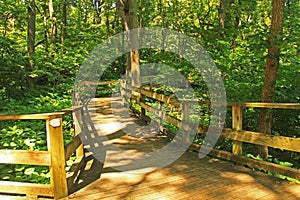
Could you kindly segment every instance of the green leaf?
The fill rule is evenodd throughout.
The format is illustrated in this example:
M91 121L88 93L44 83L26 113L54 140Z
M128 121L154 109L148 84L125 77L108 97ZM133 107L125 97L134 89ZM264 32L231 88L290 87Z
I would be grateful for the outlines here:
M281 179L286 179L287 177L286 176L275 173L274 176Z
M300 184L300 180L295 179L290 177L287 177L287 180L293 182L298 183L296 184Z
M13 170L9 168L3 168L5 169L1 169L0 173L3 174L8 174L13 173Z
M25 167L26 166L16 166L15 171L18 172L24 171Z
M3 174L5 175L1 175L0 178L3 180L11 180L15 177L13 175L9 174Z
M29 175L33 174L35 172L35 168L27 168L24 172L24 174Z
M292 163L288 162L279 162L279 165L288 167L292 167L294 165Z
M12 147L16 147L18 145L14 142L11 142L10 145Z

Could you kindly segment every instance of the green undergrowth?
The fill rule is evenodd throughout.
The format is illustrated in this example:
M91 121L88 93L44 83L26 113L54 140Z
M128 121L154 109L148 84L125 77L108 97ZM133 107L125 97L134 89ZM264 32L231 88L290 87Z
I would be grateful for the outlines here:
M23 150L47 151L47 141L45 128L45 122L40 120L28 120L24 121L6 121L5 125L1 123L0 136L0 149ZM13 181L17 181L35 183L49 183L49 167L45 166L18 165L4 164L0 164L0 180ZM68 116L63 118L63 132L64 144L68 143L72 140L74 132L72 125L71 117ZM7 125L10 122L15 125L11 126Z
M300 170L300 166L296 164L296 165L290 162L286 161L282 161L277 158L271 157L270 157L266 159L263 158L259 155L255 156L249 153L245 155L245 156L252 159L264 161L273 163L277 164L281 166L288 167ZM273 172L256 168L250 167L248 168L250 168L257 171L261 171L267 174L278 178L287 180L291 182L296 182L294 183L300 184L300 180L299 180L286 176Z
M46 127L45 120L0 120L0 149L19 150L47 151L47 146ZM59 93L51 91L49 92L40 92L40 94L30 93L25 93L18 98L0 98L0 114L26 114L49 113L55 112L72 106L72 100L71 89L70 90ZM5 181L13 181L33 183L46 184L50 184L50 176L49 167L45 166L20 165L6 164L0 164L0 180ZM74 132L72 118L71 114L63 117L63 137L65 146L73 139ZM101 96L110 96L112 93L107 90L101 90L97 93ZM66 162L66 171L70 168L75 157L71 155L71 159ZM72 88L70 86L66 86L66 88ZM116 84L112 87L116 88ZM115 88L112 92L116 92Z
M1 164L0 167L0 180L5 181L14 181L31 183L48 184L50 183L50 175L49 168L45 166L40 166L20 165L15 165Z
M6 121L0 120L0 149L23 150L47 151L46 125L44 120L10 120ZM71 95L63 94L59 94L50 92L37 95L33 94L26 94L17 98L2 98L0 102L0 114L27 114L48 113L57 111L71 106ZM14 181L45 184L49 184L50 180L50 176L49 167L45 166L20 165L6 164L0 164L0 180L5 181ZM71 116L65 116L63 119L63 131L64 143L66 144L72 140L74 131L72 127L72 120Z

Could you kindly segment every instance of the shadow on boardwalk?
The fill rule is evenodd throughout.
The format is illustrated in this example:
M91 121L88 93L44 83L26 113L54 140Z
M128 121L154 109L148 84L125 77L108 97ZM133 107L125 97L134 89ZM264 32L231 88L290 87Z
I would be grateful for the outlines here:
M143 128L144 122L140 121L133 116L125 113L118 98L94 99L95 105L94 109L95 112L91 114L98 135L91 137L94 140L84 147L92 153L88 153L87 162L71 192L69 199L126 199L130 200L147 199L161 199L165 200L174 199L275 199L300 199L300 185L295 184L269 176L260 172L255 172L242 166L236 166L232 163L216 159L208 156L200 160L196 152L186 151L181 157L171 164L161 169L155 167L156 163L125 170L118 170L118 167L129 166L144 158L147 152L152 152L165 146L171 141L165 135L154 135L155 130L151 130L145 126L146 131ZM140 124L139 128L129 129L134 123ZM157 162L162 161L165 157L157 158ZM134 136L130 135L135 130Z

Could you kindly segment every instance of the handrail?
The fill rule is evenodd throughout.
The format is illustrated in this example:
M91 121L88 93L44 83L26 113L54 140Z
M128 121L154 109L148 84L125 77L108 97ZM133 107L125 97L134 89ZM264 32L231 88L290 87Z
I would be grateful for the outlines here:
M213 102L213 105L217 105L232 106L250 107L253 108L270 108L287 109L300 109L300 103L276 103L258 102ZM181 99L178 101L192 104L204 104L211 105L212 103L208 101L198 101L182 99L181 101Z
M38 120L42 120L58 118L62 116L64 116L70 114L79 110L83 107L81 106L73 106L56 112L50 113L30 114L24 114L8 115L0 114L0 120L34 120L34 119Z
M88 81L84 81L80 82L80 86L83 85L98 85L96 86L101 85L107 85L120 82L120 80L113 80L109 81L104 81L98 82Z
M215 149L212 150L210 154L217 157L233 161L245 165L258 168L294 178L300 180L300 170L295 169L288 167L281 166L277 164L261 161L254 160L243 156L243 149L242 144L243 142L261 145L296 152L300 152L300 138L294 138L282 136L269 135L257 132L246 131L242 130L242 117L243 107L278 109L300 109L300 103L267 103L245 102L227 102L225 103L213 103L213 105L220 105L232 107L232 129L227 128L223 130L220 136L232 140L232 152L222 151ZM183 136L190 131L190 127L195 127L195 124L188 122L188 115L190 115L189 104L210 105L210 102L202 102L187 100L179 100L172 96L167 96L163 94L159 94L155 92L141 88L138 88L124 84L121 84L121 94L128 98L135 99L137 104L139 104L142 110L142 112L134 110L139 113L142 118L146 118L145 113L146 110L158 116L158 123L160 130L165 130L161 123L162 119L178 127L182 127L186 133L183 134ZM180 118L171 116L162 111L162 106L161 104L177 106L181 112L182 117ZM145 102L145 97L158 101L159 105L158 108L153 108ZM199 125L198 129L198 133L205 134L208 126ZM193 144L190 148L199 150L199 145ZM168 132L169 136L174 137L174 134Z
M12 183L8 181L0 181L0 193L14 193L34 195L49 196L56 198L66 197L71 184L77 176L76 174L80 168L79 164L76 170L70 178L65 179L66 175L64 168L65 162L75 151L80 162L84 160L83 146L79 136L85 132L80 129L81 119L81 115L85 105L81 106L73 106L57 112L36 114L6 115L0 115L0 120L45 120L46 124L46 128L48 151L39 152L35 151L15 150L0 150L0 163L42 165L49 166L51 171L50 186L40 184L18 183ZM294 103L248 103L230 102L225 104L232 107L233 129L224 129L220 136L226 138L233 140L233 147L232 152L227 152L213 149L211 155L226 159L246 165L267 170L292 177L300 180L300 171L295 169L285 167L270 163L250 159L242 156L242 142L264 145L299 152L300 138L293 138L281 136L266 135L261 133L246 131L242 131L242 107L248 107L263 108L300 109L300 104ZM163 119L179 127L180 126L188 133L190 124L186 120L190 112L188 104L193 104L197 102L186 100L180 101L174 97L156 93L142 88L137 88L124 84L120 84L121 90L121 95L131 98L133 93L142 109L140 113L144 118L146 109L158 116L158 124L161 129ZM65 146L63 145L62 130L62 121L63 117L72 113L75 126L75 136L73 140ZM176 106L181 109L182 119L168 115L168 113L162 112L162 104ZM159 103L158 108L153 108L145 103L145 97L156 99ZM116 81L97 82L98 85L110 84L120 82L120 80L114 80ZM193 144L191 147L199 150L199 145ZM199 133L206 128L198 127ZM86 81L85 84L95 84ZM204 103L209 105L209 102Z
M58 118L66 113L64 112L57 112L53 113L49 113L33 114L27 114L9 115L0 115L0 120L34 120L32 119L43 120L57 118Z
M9 115L0 115L0 120L45 120L46 124L47 146L48 151L17 150L0 150L0 163L11 164L21 164L34 165L49 166L50 172L50 185L27 183L20 182L0 181L0 193L23 194L29 195L31 197L45 196L52 197L56 199L62 198L68 196L68 191L72 185L78 174L84 161L84 156L83 145L79 135L86 134L81 129L81 118L83 110L86 105L74 106L52 113L29 114ZM74 114L73 115L73 120L75 128L75 134L73 140L64 147L62 124L63 116ZM71 174L65 172L65 163L74 152L76 152L76 166ZM97 82L97 85L102 85L116 83L120 80L113 81ZM85 84L94 84L91 82L82 82Z
M138 88L130 85L126 85L123 89L131 91L136 93L135 96L137 96L137 94L144 95L150 98L160 101L164 103L179 105L180 103L197 104L202 104L211 105L212 103L212 102L206 101L200 101L185 99L177 99L173 96L168 96L144 89L145 88ZM257 108L269 108L288 109L300 109L300 103L274 103L254 102L213 102L213 104L213 105L234 106L248 107Z
M38 195L48 196L58 198L64 197L68 194L66 180L62 177L66 177L66 173L64 168L65 164L62 128L62 116L65 112L59 112L55 113L44 113L40 114L20 115L1 115L0 120L45 120L46 125L47 151L18 150L0 150L0 158L4 157L0 163L13 164L18 164L37 165L48 166L50 170L50 185L45 185L41 184L37 185L35 184L18 182L0 181L0 185L4 185L6 187L1 187L0 190L1 193L12 193L34 195L38 198ZM8 191L7 188L12 188ZM48 194L45 192L48 191Z
M242 102L244 103L236 102L229 102L228 101L227 106L239 106L244 107L261 108L270 108L287 109L300 109L300 103L273 103L255 102Z

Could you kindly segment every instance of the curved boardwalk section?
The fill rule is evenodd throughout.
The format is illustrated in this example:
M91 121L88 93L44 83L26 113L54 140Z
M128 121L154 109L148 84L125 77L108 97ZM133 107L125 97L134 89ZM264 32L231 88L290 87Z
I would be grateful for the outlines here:
M213 158L208 156L199 160L197 152L187 151L178 158L174 158L174 162L162 168L158 168L159 164L172 157L177 149L173 146L174 152L169 151L169 155L158 156L153 160L157 163L147 162L147 157L149 152L154 152L166 146L171 141L165 135L158 134L143 122L139 120L132 115L128 114L122 105L120 99L116 98L108 98L94 99L95 106L91 108L91 116L98 134L90 136L85 143L85 147L87 151L87 162L80 174L76 184L74 186L68 199L124 199L129 200L160 199L164 200L175 199L272 199L300 199L300 185L292 183L269 176L260 172L255 172L242 166L236 166L232 163ZM143 166L139 160L145 161Z

